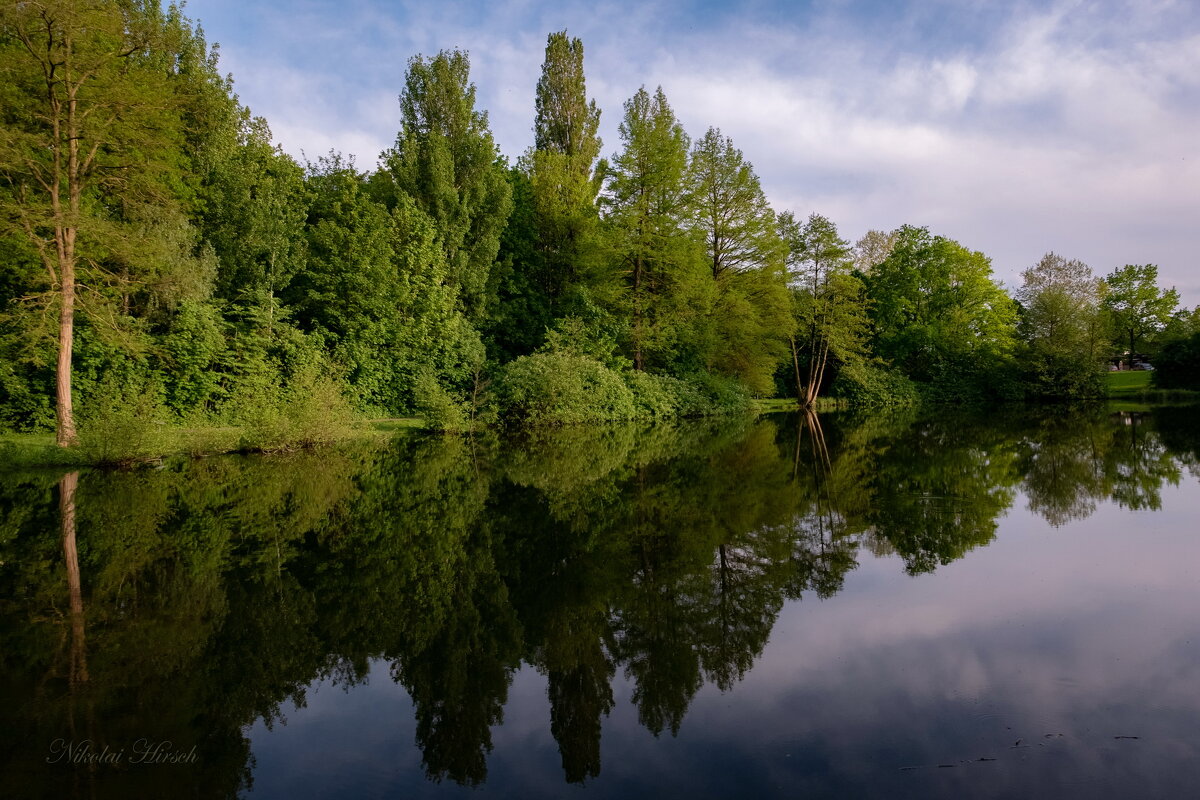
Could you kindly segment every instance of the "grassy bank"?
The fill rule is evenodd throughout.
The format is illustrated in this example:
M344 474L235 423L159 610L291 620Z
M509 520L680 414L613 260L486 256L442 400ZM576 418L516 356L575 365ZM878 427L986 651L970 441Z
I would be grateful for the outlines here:
M1141 410L1149 404L1180 404L1200 402L1200 392L1191 390L1173 389L1168 390L1155 388L1153 379L1154 371L1132 370L1105 373L1105 395L1110 402L1119 405L1122 410Z
M156 462L173 457L200 457L233 453L260 452L284 452L305 447L311 443L279 441L268 447L249 444L251 432L247 428L233 426L185 427L162 426L150 434L139 436L137 442L123 441L85 442L81 447L61 448L56 445L54 433L16 433L0 432L0 467L127 465ZM361 421L339 432L330 443L386 438L395 434L425 428L424 420L416 418L386 418Z

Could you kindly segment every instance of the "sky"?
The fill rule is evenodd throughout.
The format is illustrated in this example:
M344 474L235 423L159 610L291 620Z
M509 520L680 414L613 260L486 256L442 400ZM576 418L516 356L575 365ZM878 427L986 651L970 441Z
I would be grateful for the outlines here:
M399 125L398 97L409 57L455 47L469 52L476 92L502 153L514 159L533 143L534 94L548 32L564 29L584 42L588 91L602 110L603 154L617 152L623 103L642 86L662 88L693 140L713 125L730 137L752 163L773 206L803 217L815 212L830 218L851 242L869 230L919 224L991 256L996 276L1012 289L1046 251L1082 260L1101 276L1127 263L1159 265L1160 284L1177 286L1187 306L1200 304L1200 4L1192 0L1127 0L1012 2L993 0L844 0L709 2L702 0L517 0L513 2L384 0L190 0L184 10L220 48L222 72L232 73L240 100L268 121L279 145L294 156L313 160L331 150L354 155L359 169L373 169L381 151L393 144Z

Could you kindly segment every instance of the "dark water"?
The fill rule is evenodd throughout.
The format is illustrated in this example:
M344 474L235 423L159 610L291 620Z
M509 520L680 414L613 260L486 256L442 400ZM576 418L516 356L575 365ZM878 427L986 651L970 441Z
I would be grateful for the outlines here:
M412 438L369 449L281 458L218 458L138 472L0 473L0 798L248 798L482 796L529 797L1191 797L1200 781L1200 414L1181 407L1134 415L1104 413L823 419L819 428L797 417L667 427L564 430L511 439Z

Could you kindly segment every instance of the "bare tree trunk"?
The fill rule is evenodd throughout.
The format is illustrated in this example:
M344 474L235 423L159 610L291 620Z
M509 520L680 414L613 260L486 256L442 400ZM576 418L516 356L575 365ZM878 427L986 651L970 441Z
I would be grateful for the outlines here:
M642 262L640 254L635 261L634 272L633 312L634 332L634 367L636 371L644 371L642 346L641 284Z
M804 394L802 385L798 355L798 351L795 336L791 335L789 337L793 358L796 386L796 398L799 405L804 406Z
M58 355L56 367L56 440L59 447L68 447L77 443L77 435L73 415L71 384L73 341L74 301L74 265L68 260L61 263L61 277L62 281Z

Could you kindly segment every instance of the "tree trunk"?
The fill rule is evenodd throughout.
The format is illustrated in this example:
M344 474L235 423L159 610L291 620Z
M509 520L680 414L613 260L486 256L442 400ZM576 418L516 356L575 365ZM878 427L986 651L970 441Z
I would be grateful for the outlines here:
M633 281L634 286L633 299L634 354L634 367L636 371L644 371L642 347L641 283L642 261L640 254L635 261Z
M800 406L804 406L804 396L798 357L798 351L795 336L791 335L789 339L791 346L795 374L796 388L796 397L797 401Z
M67 447L75 445L77 441L77 435L73 415L71 383L73 339L74 296L75 292L74 275L74 266L69 258L61 264L61 303L59 329L59 344L56 368L56 437L58 446Z

